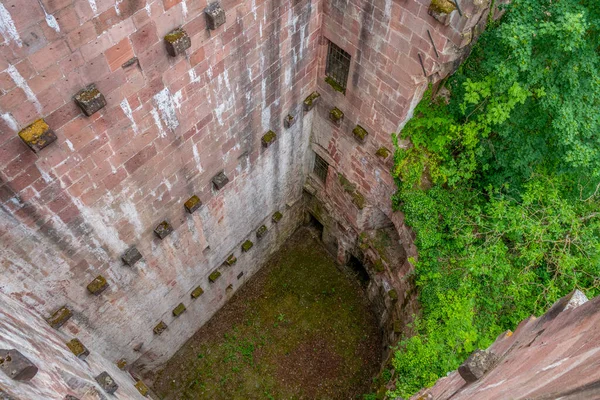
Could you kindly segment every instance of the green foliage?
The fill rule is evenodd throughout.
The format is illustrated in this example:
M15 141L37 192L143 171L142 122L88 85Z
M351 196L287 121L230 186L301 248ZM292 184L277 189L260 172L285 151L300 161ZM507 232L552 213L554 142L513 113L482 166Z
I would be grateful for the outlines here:
M427 94L400 135L411 140L414 146L406 151L396 147L394 172L399 186L393 204L405 213L407 222L415 231L419 256L415 271L422 313L413 323L416 335L399 342L393 361L397 377L395 396L408 397L457 367L475 349L488 347L503 330L512 329L527 316L544 312L552 303L575 288L583 289L590 297L598 294L600 267L600 118L597 110L600 105L600 13L592 1L513 0L502 22L484 33L469 59L447 83L452 95L450 100L439 98L431 100Z

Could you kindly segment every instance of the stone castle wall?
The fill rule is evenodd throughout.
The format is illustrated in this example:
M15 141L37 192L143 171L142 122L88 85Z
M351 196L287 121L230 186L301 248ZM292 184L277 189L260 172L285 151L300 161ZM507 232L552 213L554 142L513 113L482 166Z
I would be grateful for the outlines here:
M21 303L42 320L66 305L73 315L56 333L64 341L77 337L90 349L113 363L123 359L149 373L170 357L187 338L207 321L305 219L304 211L320 207L326 243L342 263L353 253L369 266L382 260L382 250L367 239L379 229L394 227L393 242L403 249L374 270L370 296L378 301L381 323L389 330L409 296L404 275L412 269L406 257L417 255L401 215L392 211L389 199L395 188L391 176L392 156L376 155L381 148L393 149L390 136L406 120L427 86L445 76L466 53L474 35L487 14L487 1L468 2L448 15L430 14L430 0L308 0L222 1L226 22L212 30L207 25L205 0L1 0L0 5L0 221L1 293ZM345 49L353 57L345 96L324 82L328 40ZM34 153L17 134L41 117L58 139ZM74 104L73 96L92 82L103 95L107 106L88 117ZM191 46L176 57L169 55L163 37L179 27L188 34ZM315 152L331 164L326 182L321 184L311 173ZM85 287L101 274L109 287L96 297ZM130 267L120 257L134 245L144 258ZM165 219L174 231L161 240L152 231ZM312 110L304 110L303 100L317 90L321 96ZM195 194L204 204L189 214L183 204ZM358 123L369 132L365 142L356 141L351 132ZM345 112L341 124L335 125L328 117L333 106ZM229 182L219 190L212 181L222 170ZM261 140L270 129L277 139L266 147ZM181 302L187 309L181 316L172 313ZM161 321L168 326L161 334L153 332ZM190 294L200 287L204 294L194 299ZM247 239L254 243L250 250L241 250ZM259 238L256 233L263 224L268 231ZM232 253L238 262L230 266L226 262ZM217 270L222 275L212 283L209 278ZM287 115L292 115L294 123L284 126Z

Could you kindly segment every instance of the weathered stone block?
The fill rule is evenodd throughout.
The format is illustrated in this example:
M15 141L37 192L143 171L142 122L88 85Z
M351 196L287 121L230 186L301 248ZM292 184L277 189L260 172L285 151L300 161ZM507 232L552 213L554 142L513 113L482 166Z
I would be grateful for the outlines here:
M273 214L272 218L272 222L274 223L278 223L282 218L283 216L281 212L277 211L277 212Z
M37 153L57 139L56 135L53 131L43 119L39 119L34 122L19 132L19 136L28 147L33 151Z
M230 266L234 265L237 261L237 258L233 255L235 254L231 254L226 260L225 263L229 266Z
M390 150L385 147L380 147L375 154L379 157L385 159L391 154Z
M191 293L191 297L194 299L195 299L201 296L204 292L204 291L201 286L197 286Z
M159 335L160 335L167 329L167 325L162 321L160 321L154 328L153 330L154 334Z
M304 101L303 103L304 111L309 111L313 109L315 105L319 102L320 97L319 93L315 91L315 92L311 93Z
M284 127L287 129L294 125L296 121L296 119L293 115L289 114L284 118Z
M206 7L204 11L207 19L207 25L209 30L215 30L226 22L226 15L224 10L221 6L219 2L215 2L210 4Z
M186 308L183 303L180 303L174 310L173 308L172 314L176 317L180 316L182 313L186 311Z
M452 12L456 9L456 5L452 1L448 0L432 0L428 10L428 13L439 22L447 26L450 22L450 16Z
M242 245L242 251L244 252L248 252L253 246L253 242L249 240L246 240Z
M363 143L365 142L368 135L368 133L362 126L358 125L353 129L353 134L356 139L360 142Z
M128 364L126 359L122 358L118 360L116 364L119 369L124 371Z
M16 349L0 349L0 369L13 380L22 381L29 381L37 374L38 368L28 359Z
M142 259L142 255L141 254L137 249L136 247L131 247L122 255L122 259L125 264L129 266L134 266L136 262L137 262Z
M58 329L66 323L72 316L72 312L67 306L63 306L54 313L51 317L47 319L48 323L55 329Z
M185 54L186 50L191 47L191 40L187 33L183 29L179 28L172 31L164 37L164 40L168 54L173 57L177 56L181 54Z
M462 378L467 382L474 382L481 378L485 373L494 368L498 361L498 356L493 353L486 350L479 350L479 349L472 353L469 357L459 368L458 371Z
M143 381L137 381L135 385L134 385L138 391L139 391L142 396L147 397L149 390L147 386Z
M89 284L87 286L88 291L92 294L94 295L98 295L108 288L108 284L105 278L101 275L99 275Z
M95 379L102 388L103 390L109 394L113 394L117 391L118 387L117 383L114 380L106 371L105 371L98 375Z
M84 346L80 340L76 338L75 338L66 343L66 344L73 354L80 359L85 360L90 353L88 349Z
M73 98L75 102L81 109L85 115L90 116L106 106L106 102L105 98L101 92L96 88L95 84L91 84L79 91Z
M402 333L402 324L400 320L395 320L393 323L393 332L397 334Z
M64 399L65 400L80 400L80 399L74 396L70 395L66 395Z
M245 273L241 272L237 275L237 278L238 280L242 278L244 274Z
M392 302L392 303L396 303L398 300L398 294L396 290L394 289L388 291L388 296Z
M184 203L184 206L187 211L187 212L191 214L202 206L202 203L198 196L195 195L190 198Z
M264 225L263 225L256 231L256 235L258 239L262 238L267 232L267 227Z
M271 130L269 130L262 138L261 140L263 147L267 148L273 143L274 143L277 138L277 135Z
M214 185L214 187L218 190L222 189L229 181L229 178L225 175L224 171L220 171L215 177L213 177L212 181Z
M160 223L154 230L154 232L158 238L163 239L174 231L171 225L165 220Z
M329 116L330 120L335 124L338 126L340 126L344 116L344 114L341 110L336 107L330 111Z
M212 283L216 282L219 278L220 278L221 274L218 270L216 271L215 271L209 275L209 281Z

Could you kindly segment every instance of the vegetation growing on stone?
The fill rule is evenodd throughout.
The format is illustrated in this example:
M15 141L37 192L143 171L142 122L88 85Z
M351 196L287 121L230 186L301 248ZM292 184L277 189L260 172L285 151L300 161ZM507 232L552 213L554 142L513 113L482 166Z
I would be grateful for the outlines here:
M264 225L262 225L256 232L257 238L260 238L265 235L267 231L267 227Z
M137 381L134 386L136 387L142 396L147 396L149 391L149 389L146 384L142 381Z
M221 274L217 269L216 271L212 272L209 276L209 281L212 283L216 282L216 280L220 278Z
M176 317L180 316L182 313L186 311L186 308L183 303L180 303L174 310L173 308L172 314Z
M281 212L278 211L274 213L272 217L272 221L275 223L278 223L281 219L283 216Z
M312 93L304 100L305 109L311 109L316 100L320 97L320 94L316 91Z
M432 0L429 8L433 11L439 13L445 14L449 14L450 13L456 9L456 6L452 1L448 0Z
M599 294L600 257L600 118L597 111L600 104L600 10L593 0L513 0L500 23L495 23L481 36L470 57L446 84L452 95L449 101L433 99L427 94L399 136L411 139L413 147L406 149L396 148L395 160L398 191L392 200L415 232L419 258L415 265L415 276L422 313L413 323L414 336L405 338L400 342L393 361L397 378L392 397L406 398L456 368L477 348L486 348L503 331L515 328L519 322L531 314L539 315L555 301L575 288L582 289L590 298ZM432 183L428 189L421 184L425 179Z
M242 251L245 252L249 251L253 246L253 242L249 240L246 240L242 245Z
M67 346L75 356L79 356L86 352L86 349L79 339L75 338L66 343Z
M386 159L390 154L391 153L390 150L385 147L380 147L375 154L379 157Z
M154 328L153 330L154 334L159 335L161 335L167 328L167 324L162 321L160 321Z
M49 128L48 124L42 119L39 119L34 122L19 132L21 139L27 143L33 145L43 145L43 143L39 143L43 134L47 132Z
M345 94L346 90L346 89L339 84L332 78L328 76L328 77L325 78L325 82L329 84L333 89L344 94Z
M332 109L329 114L332 121L337 122L341 120L343 118L344 114L341 110L336 107Z
M358 125L353 129L353 133L354 135L359 141L364 142L368 134L368 133L362 126Z
M180 39L186 35L185 31L181 29L177 29L167 34L164 38L164 40L170 43L173 43Z
M264 136L263 134L262 141L263 145L267 146L276 140L277 135L271 130L269 130Z
M108 284L105 278L101 275L98 275L87 287L88 291L93 294L98 295L108 287Z
M47 321L53 328L58 329L71 318L72 312L67 306L63 306L54 313Z
M226 260L226 264L230 266L235 264L237 261L237 259L234 254L231 254Z
M204 291L201 286L197 286L191 293L191 297L194 299L195 299L201 296L204 292Z

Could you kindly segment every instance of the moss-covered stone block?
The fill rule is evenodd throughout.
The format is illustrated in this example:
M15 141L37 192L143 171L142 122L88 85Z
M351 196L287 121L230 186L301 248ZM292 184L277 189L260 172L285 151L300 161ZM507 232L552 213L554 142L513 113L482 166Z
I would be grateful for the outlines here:
M282 218L283 216L281 212L277 211L277 212L273 214L272 218L272 222L274 223L278 223Z
M344 116L344 114L339 108L335 107L330 111L329 116L330 119L335 125L340 126Z
M87 285L87 289L91 294L95 295L99 295L105 290L108 288L108 284L105 278L101 275L98 275L92 282Z
M176 308L172 310L173 316L177 317L179 316L186 311L186 308L183 303L179 303Z
M209 281L212 283L216 282L221 276L221 274L218 270L213 272L209 275Z
M379 157L383 159L385 159L391 154L390 150L385 147L380 147L375 154Z
M147 386L144 382L140 380L141 381L137 381L134 386L135 386L142 396L147 397L149 392L149 388Z
M220 171L217 175L214 176L212 180L214 187L218 190L222 189L229 181L229 178L225 175L224 171Z
M307 97L306 98L303 103L304 111L309 111L313 109L316 104L318 104L321 95L316 91L312 93Z
M107 103L104 96L97 88L95 84L90 84L78 92L73 98L75 102L80 108L86 116L90 116L97 112L101 109L105 107Z
M358 191L355 191L352 195L352 201L357 207L357 208L363 210L366 205L366 200L364 196Z
M261 140L263 147L267 148L272 144L274 143L277 138L277 137L276 133L271 130L270 130L265 134L263 135Z
M188 199L184 204L184 206L187 212L191 214L201 207L202 203L200 199L197 195L194 195Z
M237 261L237 258L233 255L235 254L231 254L226 260L225 263L229 266L230 266L234 265Z
M344 94L346 93L346 89L341 85L334 79L328 76L325 78L325 82L329 84L334 90Z
M85 360L90 353L88 349L84 346L80 340L76 338L75 338L66 343L66 344L70 351L77 357L82 360Z
M135 246L132 247L131 247L122 255L122 259L125 264L132 267L136 264L135 263L142 259L142 255L141 254Z
M18 134L22 141L33 151L37 153L57 139L55 133L43 119L39 119L34 122L23 129Z
M155 235L162 240L163 239L174 231L171 225L165 220L160 223L154 230Z
M428 9L428 13L439 22L447 26L450 22L450 16L452 12L457 8L454 2L450 0L432 0Z
M267 232L267 227L264 225L263 225L256 231L256 235L258 239L262 238Z
M116 364L119 369L124 371L128 364L126 359L122 358L118 360Z
M208 29L214 30L223 25L226 21L226 15L224 10L221 6L219 2L215 2L210 4L206 7L204 11L206 16Z
M191 293L191 298L194 299L195 299L201 296L204 292L204 291L201 286L197 286Z
M67 306L63 306L53 313L52 316L47 319L47 321L54 329L58 329L66 323L73 315L71 310Z
M160 321L154 328L153 330L154 334L159 335L161 335L167 328L167 324L162 321Z
M191 40L187 33L183 29L179 28L172 31L165 36L164 40L168 54L173 57L175 57L181 54L185 54L186 50L191 47Z
M118 387L118 385L110 375L105 371L98 375L95 379L105 392L109 394L113 394L117 391Z
M396 290L394 289L392 289L387 292L388 296L392 302L392 303L396 303L398 300L398 294Z
M242 245L242 251L244 252L248 252L253 246L254 245L252 241L248 240L246 240Z
M353 129L353 134L356 140L360 141L359 142L363 143L365 142L368 135L368 132L362 126L358 125Z
M284 126L287 130L288 129L294 125L296 121L296 119L292 114L288 114L284 119Z

